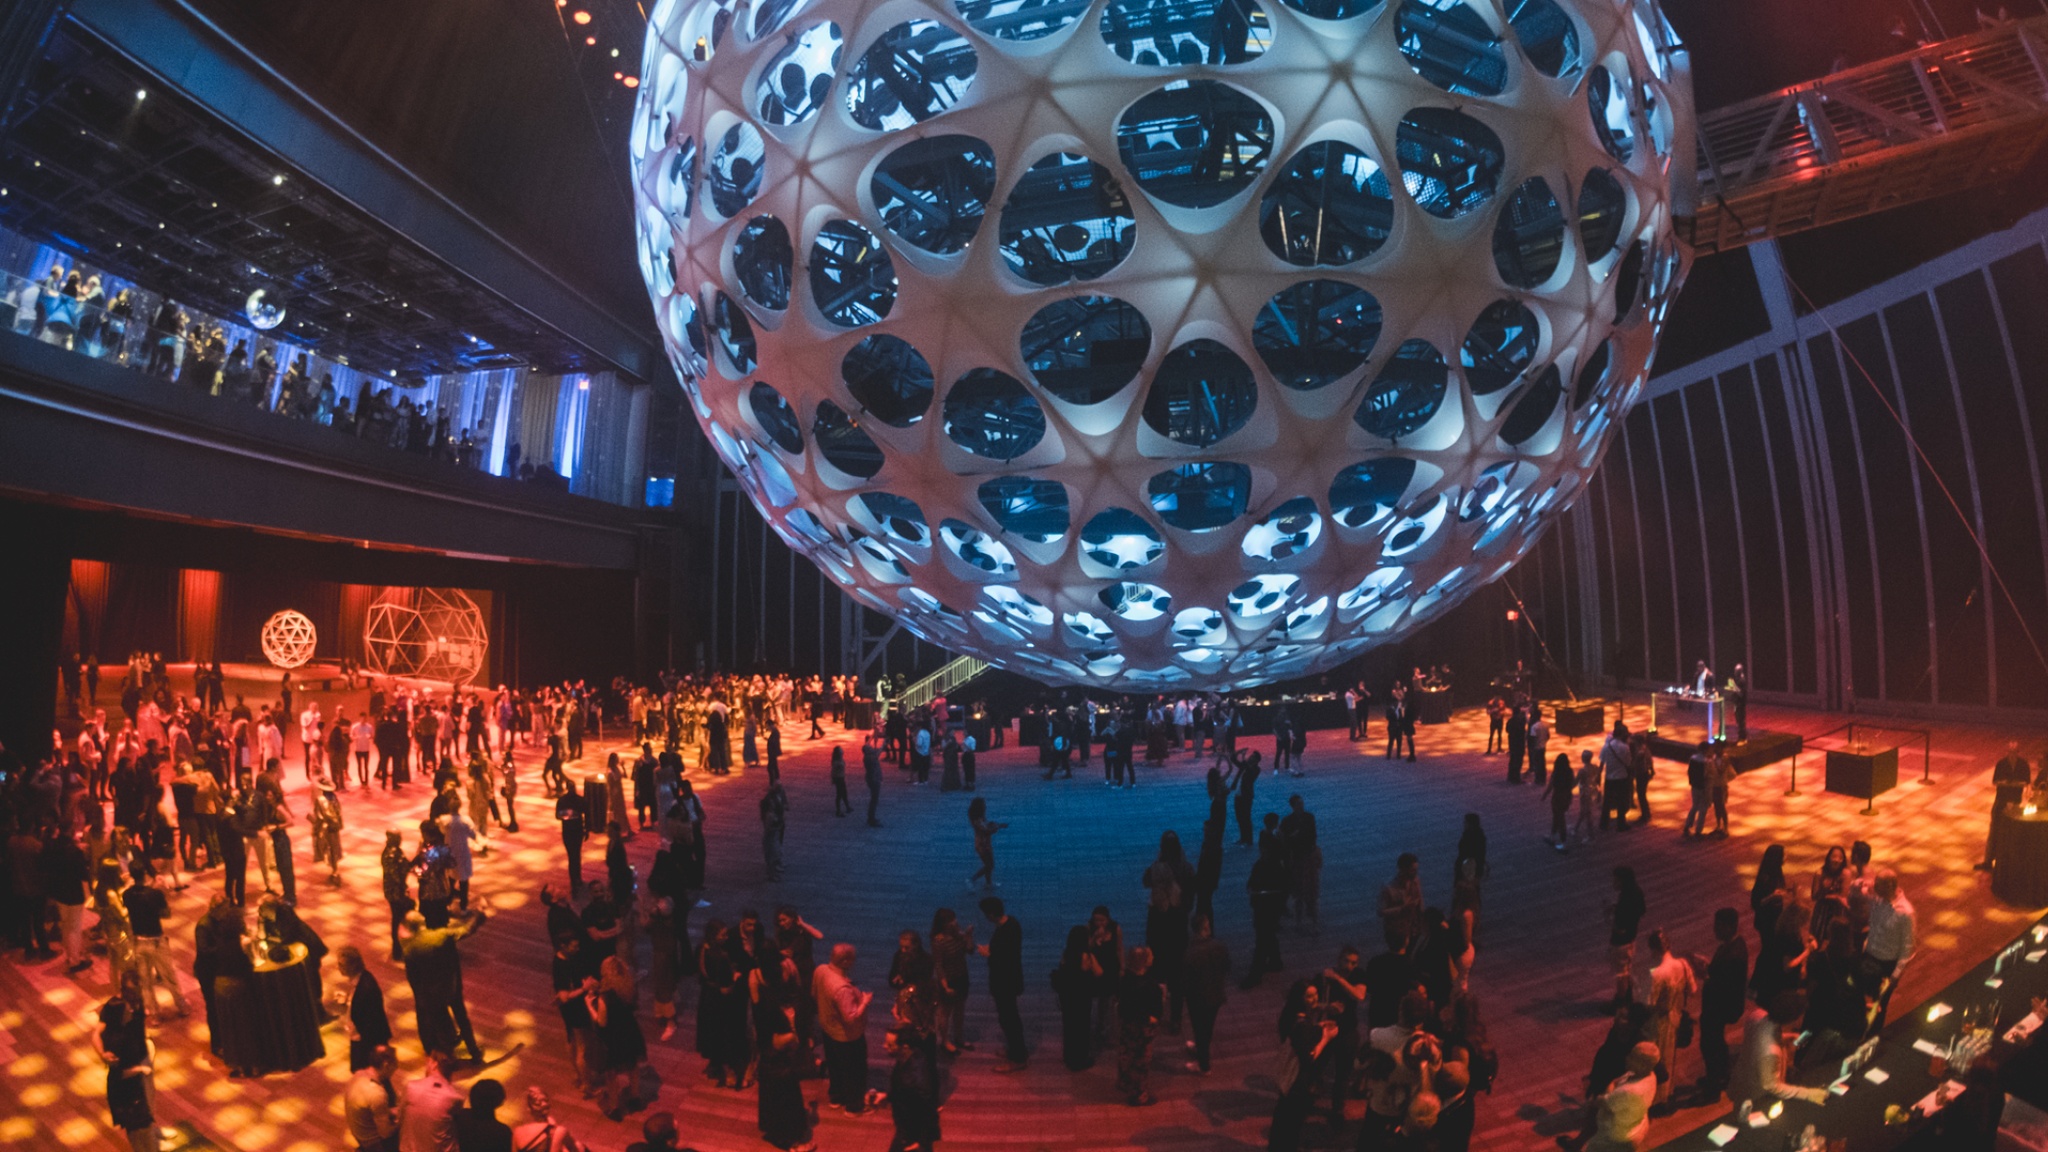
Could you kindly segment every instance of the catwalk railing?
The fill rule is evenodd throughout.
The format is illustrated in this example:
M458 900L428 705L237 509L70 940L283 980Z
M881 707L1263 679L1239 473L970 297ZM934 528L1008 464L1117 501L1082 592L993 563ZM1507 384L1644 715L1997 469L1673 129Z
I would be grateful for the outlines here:
M1678 222L1689 243L1702 255L1986 184L2021 169L2048 137L2048 16L2012 21L1699 115L1698 129L1698 215Z

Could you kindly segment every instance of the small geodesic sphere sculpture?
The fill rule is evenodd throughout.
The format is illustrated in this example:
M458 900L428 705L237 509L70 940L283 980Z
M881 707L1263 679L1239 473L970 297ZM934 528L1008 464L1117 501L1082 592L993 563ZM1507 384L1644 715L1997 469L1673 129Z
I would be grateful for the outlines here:
M265 657L273 666L288 670L303 666L313 658L317 643L316 627L308 617L294 610L284 610L276 613L266 620L260 631L260 644Z
M710 441L778 532L865 605L893 614L919 636L1043 679L1129 688L1242 685L1318 671L1415 628L1509 568L1573 499L1641 385L1685 261L1671 224L1671 166L1691 164L1690 87L1668 23L1649 0L660 0L651 18L632 142L641 262L669 352Z
M389 588L366 610L364 640L365 667L374 673L462 685L475 681L487 668L488 632L480 609L472 599L459 590L428 588Z

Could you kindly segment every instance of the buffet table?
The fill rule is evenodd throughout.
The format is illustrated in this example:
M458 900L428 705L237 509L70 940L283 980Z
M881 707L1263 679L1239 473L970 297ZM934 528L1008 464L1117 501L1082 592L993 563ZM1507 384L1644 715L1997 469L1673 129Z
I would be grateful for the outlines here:
M1939 1095L1946 1084L1951 1094L1961 1090L1961 1072L1947 1063L1949 1048L1973 1021L1981 1051L1975 1058L1996 1063L2001 1087L2038 1108L2048 1101L2048 1077L2040 1074L2046 1030L2030 1012L2030 998L2048 994L2048 922L2039 922L1922 1006L1909 1010L1895 1003L1892 1018L1868 1061L1841 1078L1841 1061L1828 1061L1791 1078L1804 1086L1833 1085L1825 1106L1789 1099L1775 1118L1760 1110L1747 1120L1727 1114L1656 1147L1674 1152L1784 1152L1810 1124L1829 1147L1856 1152L1892 1152L1905 1146L1933 1149L1930 1118L1948 1103Z

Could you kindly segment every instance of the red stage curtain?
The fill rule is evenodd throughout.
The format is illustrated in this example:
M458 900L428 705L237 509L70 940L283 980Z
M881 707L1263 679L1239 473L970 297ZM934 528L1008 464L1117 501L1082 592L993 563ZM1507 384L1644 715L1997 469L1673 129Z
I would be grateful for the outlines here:
M190 662L210 662L218 656L217 643L220 619L222 576L218 571L184 569L179 572L179 659Z
M66 615L62 647L67 654L75 652L107 659L107 653L96 652L105 623L110 581L110 566L107 562L73 558L70 563L70 589L66 599Z
M339 586L339 624L336 650L340 656L360 663L364 659L363 635L368 607L382 590L381 586L346 584Z

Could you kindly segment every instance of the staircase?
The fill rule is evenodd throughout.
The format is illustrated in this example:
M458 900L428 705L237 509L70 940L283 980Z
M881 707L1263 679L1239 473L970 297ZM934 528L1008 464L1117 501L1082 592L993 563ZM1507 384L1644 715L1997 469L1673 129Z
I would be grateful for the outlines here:
M904 710L909 710L927 705L941 696L949 696L988 669L989 663L970 656L960 656L949 662L930 675L909 685L894 701L893 707Z
M1979 186L2021 170L2048 136L2048 15L1999 25L1699 115L1697 215L1677 219L1680 232L1700 256Z

